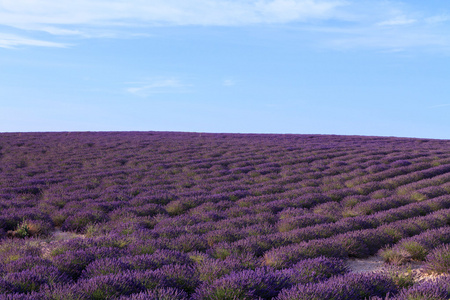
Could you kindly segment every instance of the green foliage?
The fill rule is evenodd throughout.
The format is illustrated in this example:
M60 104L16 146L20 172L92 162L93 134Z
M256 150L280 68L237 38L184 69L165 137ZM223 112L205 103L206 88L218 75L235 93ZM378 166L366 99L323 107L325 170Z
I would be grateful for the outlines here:
M428 249L426 247L419 243L414 241L410 241L406 242L402 242L401 246L409 255L411 259L423 261L426 257L428 253Z
M384 269L384 273L392 279L395 284L399 289L408 288L414 285L415 281L414 274L410 266L407 269L395 267L391 267Z
M441 246L434 249L426 258L426 263L424 269L427 273L434 274L441 274L450 273L450 244L446 244Z
M406 262L407 260L404 255L402 255L397 249L387 248L389 249L384 249L380 251L380 254L383 259L386 263L397 265L400 265Z
M28 225L26 221L22 222L15 231L15 236L17 237L24 238L30 236L29 229Z

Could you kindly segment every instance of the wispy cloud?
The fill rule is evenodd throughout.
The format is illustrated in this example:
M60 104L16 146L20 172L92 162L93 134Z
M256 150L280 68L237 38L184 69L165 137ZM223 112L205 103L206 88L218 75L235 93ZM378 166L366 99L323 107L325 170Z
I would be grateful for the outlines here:
M431 108L439 108L446 107L450 107L450 104L438 104L440 105L435 105L428 107Z
M158 26L189 26L193 25L208 26L240 26L260 24L276 24L292 22L307 22L313 20L323 20L334 18L338 8L346 5L345 0L248 0L244 1L234 0L154 0L150 1L140 0L79 0L75 1L65 0L0 0L0 25L29 32L42 32L55 36L68 36L86 38L121 38L125 37L142 38L146 33L146 28ZM46 44L46 41L40 41L36 38L34 42L27 45Z
M225 79L224 81L223 79L222 85L226 87L230 87L236 85L236 84L235 80L231 79Z
M437 51L450 52L450 22L447 22L447 15L443 15L440 11L436 14L419 10L415 7L401 2L388 1L361 1L361 3L354 2L346 8L348 19L353 21L347 22L346 26L331 26L324 24L314 27L311 31L317 30L322 33L315 41L324 47L340 50L355 50L368 49L377 50L383 52L403 52L409 50L418 49L430 51Z
M14 27L41 30L44 25L71 25L114 26L143 24L150 25L221 25L226 26L265 23L281 23L302 20L328 18L333 15L336 8L343 6L346 2L338 0L258 0L240 1L218 0L155 0L151 1L135 0L80 0L76 1L64 0L55 1L51 0L37 0L33 1L25 0L1 0L0 19L0 24Z
M362 29L349 29L344 32L322 40L323 46L329 48L333 48L339 50L366 49L372 49L384 52L401 52L412 49L420 49L436 51L441 51L449 52L450 48L450 36L440 32L429 31L425 28L403 29L396 29L396 30L371 27L366 27Z
M154 94L169 93L184 93L189 91L189 87L192 87L192 85L183 83L180 80L172 78L155 78L151 79L147 79L142 81L136 82L130 82L126 84L133 86L126 89L127 92L140 97L146 97L150 96Z
M0 48L15 48L21 46L28 46L51 47L56 47L63 48L69 46L66 44L55 42L44 41L12 34L8 34L0 33Z
M0 0L0 26L22 30L29 36L35 32L45 33L57 39L63 36L72 36L86 38L121 38L126 37L145 38L149 28L161 26L248 26L274 24L289 24L312 38L311 43L335 49L354 49L369 48L389 52L421 47L432 49L450 49L450 15L437 11L435 13L422 11L413 5L403 1L341 0L158 0L147 1L143 0L79 0L75 1L65 0ZM63 44L43 41L33 36L28 44L24 40L22 45L38 46ZM3 42L3 47L7 47L9 42Z
M426 22L430 24L437 24L441 23L448 22L450 21L450 15L446 14L442 14L444 15L437 15L429 17L426 18L425 21Z
M405 16L398 16L398 17L388 20L377 23L377 25L382 26L391 26L406 25L411 24L417 22L417 20L416 19L408 18Z

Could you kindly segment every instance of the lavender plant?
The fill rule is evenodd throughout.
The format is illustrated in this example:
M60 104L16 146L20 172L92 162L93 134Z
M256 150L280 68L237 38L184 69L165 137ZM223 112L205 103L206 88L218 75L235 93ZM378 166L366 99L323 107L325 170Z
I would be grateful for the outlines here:
M424 268L425 272L430 273L440 274L444 273L446 274L450 274L450 244L445 244L434 249L427 255Z
M377 274L349 274L346 275L335 277L323 282L308 284L300 284L296 285L290 289L283 290L277 298L278 300L309 299L319 300L320 299L351 300L363 300L372 297L383 297L390 293L396 293L397 289L392 280L385 276Z
M282 289L287 287L290 285L288 277L287 277L281 272L263 268L259 268L254 270L247 270L239 272L234 272L221 278L216 280L211 283L207 283L198 288L193 296L193 299L231 299L256 299L260 298L265 299L270 299L276 296Z

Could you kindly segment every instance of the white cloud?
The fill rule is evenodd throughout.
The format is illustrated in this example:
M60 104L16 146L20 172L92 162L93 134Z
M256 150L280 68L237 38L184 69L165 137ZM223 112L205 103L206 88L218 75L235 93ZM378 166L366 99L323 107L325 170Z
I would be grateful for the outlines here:
M134 86L126 89L126 91L136 96L143 97L147 97L153 94L170 93L183 93L188 91L188 88L192 86L192 85L182 83L178 79L168 78L156 78L152 79L147 79L143 81L138 82L134 82L126 83Z
M417 47L441 48L450 49L450 30L449 26L450 16L446 14L426 13L405 2L395 1L349 0L172 0L79 0L75 1L65 0L0 0L0 25L25 30L28 37L34 32L44 32L57 38L71 36L86 38L144 38L148 36L148 29L157 26L243 26L263 24L288 24L299 31L302 36L311 36L310 43L336 49L349 49L372 48L384 51L397 51ZM60 43L41 41L37 38L22 39L16 38L15 42L22 45L38 46L65 46ZM10 47L14 40L3 39L2 47Z
M232 79L225 79L224 81L223 79L222 85L226 87L230 87L236 85L236 82Z
M358 2L354 1L351 5L346 7L347 19L351 20L344 25L332 26L328 24L318 24L305 30L319 33L314 38L314 42L322 47L338 50L369 49L389 53L401 52L415 50L448 53L450 49L450 29L446 20L446 15L438 15L416 9L415 7L404 2L386 1L376 1L362 0Z
M20 35L8 34L0 33L0 48L15 48L19 46L28 46L51 47L56 47L63 48L68 46L68 45L61 43L45 41L30 38L19 36Z
M220 25L227 26L264 23L280 23L319 18L329 18L335 9L345 4L343 1L335 0L250 0L246 1L214 0L155 0L151 1L141 0L79 0L75 1L67 0L0 0L0 24L20 28L42 30L44 25L85 25L92 26L151 25ZM72 34L71 29L67 33ZM61 31L57 34L65 32Z
M320 1L306 0L302 1L294 0L276 0L272 1L261 1L257 3L255 7L261 14L267 22L283 23L297 20L320 19L325 19L332 18L336 12L336 8L346 5L346 2L340 1Z
M430 108L436 108L449 107L450 105L450 104L442 104L438 105L434 105L429 107Z
M83 35L83 33L81 31L77 30L72 30L66 29L50 26L43 26L35 29L46 32L53 35Z
M435 16L429 17L425 19L426 22L430 24L435 24L442 23L450 21L450 15L437 15Z
M436 51L440 50L448 52L450 48L450 36L438 32L434 32L421 28L416 28L409 30L381 30L371 27L367 27L360 30L348 30L348 32L333 36L333 37L322 41L324 47L331 48L338 50L367 49L372 49L384 52L403 52L409 49L425 49Z
M405 16L398 16L398 17L388 20L377 23L377 25L382 26L391 26L406 25L411 24L417 22L417 20L415 19L408 18Z
M347 4L342 0L197 0L79 0L75 1L67 0L0 0L0 25L25 31L29 34L34 32L42 32L56 36L72 36L84 38L121 38L125 37L138 38L146 34L146 28L157 26L186 26L190 25L211 26L234 26L282 23L320 19L326 19L334 16L336 9ZM27 45L51 45L47 41L36 41Z

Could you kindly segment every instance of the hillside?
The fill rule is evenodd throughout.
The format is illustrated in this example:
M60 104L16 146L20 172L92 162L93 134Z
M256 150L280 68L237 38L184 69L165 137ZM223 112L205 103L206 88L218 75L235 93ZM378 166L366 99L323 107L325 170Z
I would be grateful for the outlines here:
M179 133L173 132L68 132L64 133L1 133L0 139L0 299L173 299L280 299L387 299L430 299L430 294L445 300L450 296L450 140L442 140L376 137L310 135ZM354 273L348 267L348 260L369 258L375 255L383 257L387 271L375 273ZM403 269L419 263L424 273L438 278L421 281Z

